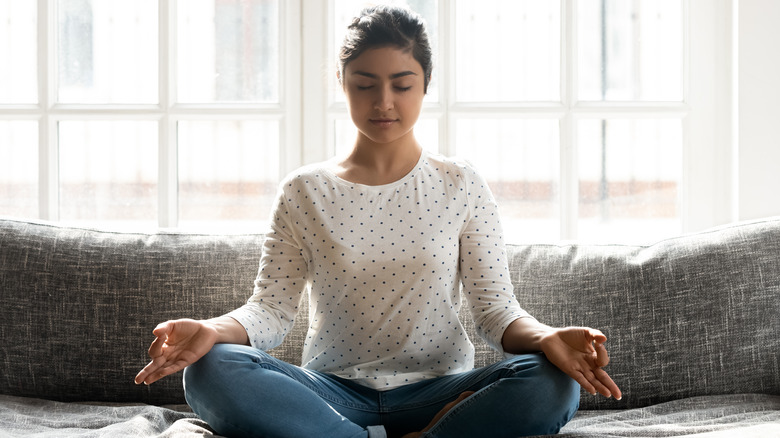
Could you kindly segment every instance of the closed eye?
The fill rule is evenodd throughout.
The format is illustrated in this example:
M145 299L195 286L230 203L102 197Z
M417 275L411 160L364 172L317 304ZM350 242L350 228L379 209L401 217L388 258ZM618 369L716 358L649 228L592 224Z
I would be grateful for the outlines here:
M413 86L403 87L399 86L395 86L394 89L399 92L404 92L409 91L412 87ZM363 91L368 90L374 88L374 86L372 85L369 85L365 86L356 86L356 90Z

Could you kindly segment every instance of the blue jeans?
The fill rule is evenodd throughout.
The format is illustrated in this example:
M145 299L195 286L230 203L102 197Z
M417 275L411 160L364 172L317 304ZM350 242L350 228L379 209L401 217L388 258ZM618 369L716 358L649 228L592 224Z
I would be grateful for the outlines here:
M448 413L424 436L453 438L482 436L501 437L555 433L574 416L579 404L579 385L555 367L541 354L520 355L483 368L460 374L429 379L387 391L379 391L335 376L301 368L281 361L260 350L240 345L218 344L206 356L184 370L184 385L187 402L198 415L220 434L232 437L353 437L400 436L409 432L422 430L444 406L466 391L477 391Z

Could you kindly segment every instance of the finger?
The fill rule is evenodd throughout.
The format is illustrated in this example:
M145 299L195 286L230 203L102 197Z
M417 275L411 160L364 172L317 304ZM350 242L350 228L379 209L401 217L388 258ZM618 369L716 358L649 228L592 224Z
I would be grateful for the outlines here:
M157 325L153 331L153 334L158 337L166 337L172 332L175 325L175 321L167 321Z
M604 385L595 372L589 371L585 371L585 376L592 385L597 392L605 397L611 397L612 393L608 387ZM596 372L604 373L603 370L597 369Z
M571 373L568 373L570 377L571 377L587 392L592 395L596 395L597 392L595 387L591 383L582 372L576 371Z
M162 353L163 346L167 340L169 335L173 328L173 322L170 321L158 324L152 332L155 337L155 339L150 346L148 352L149 356L153 358L160 356Z
M600 368L605 366L609 364L610 359L607 351L605 346L601 343L596 342L595 346L596 354L595 362L596 366Z
M153 361L148 364L138 373L134 379L135 384L140 384L145 382L147 378L152 372L156 371L159 367Z
M147 375L146 370L144 367L134 378L134 383L137 385L142 383L145 379Z
M148 383L147 380L148 376L155 372L166 365L168 361L163 356L158 356L148 363L136 376L134 380L136 384L144 383Z
M622 400L622 392L620 389L610 376L602 369L599 369L594 373L599 380L611 393L614 398L618 400Z
M169 363L160 368L155 372L149 375L143 382L148 385L153 383L163 378L180 371L185 368L187 364L183 361L178 361L171 363Z
M149 347L148 352L149 357L153 359L158 357L162 355L163 347L167 339L164 335L163 337L156 337Z
M602 344L607 341L607 338L600 330L589 328L587 330L587 337L589 342L594 342L597 344Z
M147 385L151 384L165 376L172 373L166 373L166 368L167 364L162 364L162 365L152 362L144 368L136 377L134 382L137 384L143 383Z

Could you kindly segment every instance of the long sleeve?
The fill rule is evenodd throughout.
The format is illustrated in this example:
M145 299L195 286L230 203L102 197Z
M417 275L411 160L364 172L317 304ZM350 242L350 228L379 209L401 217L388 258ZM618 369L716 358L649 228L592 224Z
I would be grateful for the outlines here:
M496 202L485 180L470 167L464 167L463 172L469 205L470 216L460 239L460 257L461 281L479 335L484 338L489 345L499 351L503 351L501 344L503 334L508 325L517 318L530 317L519 305L515 298L509 272L502 227Z
M254 284L254 292L245 305L229 314L246 328L251 345L259 349L266 350L279 345L293 325L303 291L306 285L307 269L304 257L290 217L289 201L282 187L279 192L276 205L271 216L271 228L264 241L258 274Z

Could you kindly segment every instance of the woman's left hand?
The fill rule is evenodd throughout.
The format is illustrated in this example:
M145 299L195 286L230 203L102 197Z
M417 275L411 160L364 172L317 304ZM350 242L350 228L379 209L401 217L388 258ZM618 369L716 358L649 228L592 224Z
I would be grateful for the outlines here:
M542 351L550 361L575 380L590 394L600 393L606 397L613 397L619 400L623 397L619 388L611 378L602 368L609 363L609 357L606 349L603 344L607 339L605 335L597 330L585 327L566 327L551 330L543 336L540 342Z

